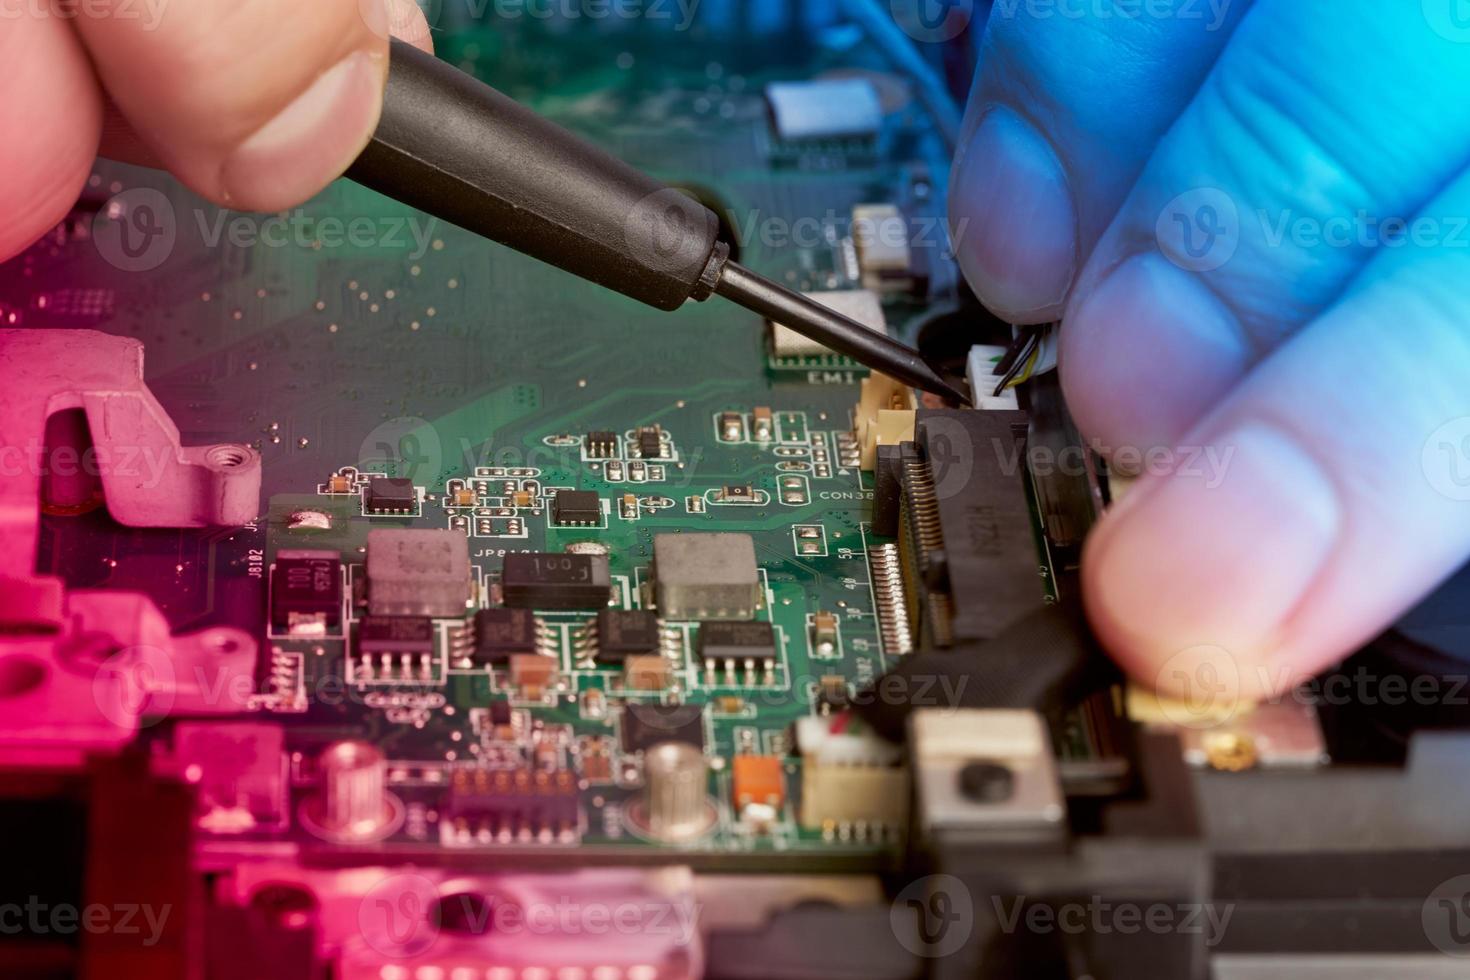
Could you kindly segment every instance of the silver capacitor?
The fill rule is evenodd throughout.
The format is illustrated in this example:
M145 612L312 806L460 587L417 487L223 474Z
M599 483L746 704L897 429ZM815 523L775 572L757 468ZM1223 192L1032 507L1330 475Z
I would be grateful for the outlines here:
M704 753L694 746L680 742L663 742L647 750L644 759L645 796L642 811L647 831L656 838L673 842L688 840L699 836L709 829L713 815L707 798L708 768Z
M394 798L387 788L387 760L378 748L366 742L343 741L335 743L322 752L318 760L322 789L310 811L311 821L324 836L343 841L358 841L379 839L387 833L400 815Z

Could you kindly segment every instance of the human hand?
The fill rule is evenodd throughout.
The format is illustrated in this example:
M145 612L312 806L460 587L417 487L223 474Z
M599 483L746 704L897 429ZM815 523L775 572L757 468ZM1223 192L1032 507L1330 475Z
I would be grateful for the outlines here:
M960 262L983 301L1018 324L1062 320L1061 369L1068 400L1084 432L1118 462L1143 468L1142 480L1098 528L1085 554L1084 589L1091 618L1103 641L1136 678L1176 695L1203 669L1250 700L1289 688L1372 638L1470 556L1470 104L1470 1L1455 0L1172 0L1041 3L996 0L955 172L951 214Z
M11 0L0 4L0 64L7 66L0 84L0 175L0 260L21 251L65 216L92 172L96 155L165 167L192 189L217 204L243 210L275 211L302 203L339 175L364 148L377 123L388 64L389 32L429 49L428 26L413 0Z

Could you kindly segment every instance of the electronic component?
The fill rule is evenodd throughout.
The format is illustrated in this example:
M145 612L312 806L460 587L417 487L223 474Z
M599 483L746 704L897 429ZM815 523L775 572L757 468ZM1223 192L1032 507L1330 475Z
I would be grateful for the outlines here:
M769 807L778 811L785 803L785 786L782 760L774 756L748 755L736 755L732 761L732 795L737 809L742 811L753 805Z
M812 616L811 631L811 640L813 649L816 653L829 656L836 652L838 637L839 622L837 616L830 612L817 612Z
M708 798L708 764L701 750L685 742L671 741L657 744L645 752L644 769L645 794L632 816L635 822L657 839L673 843L688 841L704 834L714 824L715 814Z
M725 412L720 415L719 425L720 439L727 442L741 442L745 436L745 428L743 416L737 412Z
M658 607L663 618L678 620L713 619L749 619L755 614L760 594L760 581L753 540L749 534L727 533L657 534L654 539L654 573Z
M647 692L664 690L669 687L672 677L671 667L667 659L660 655L632 655L625 661L623 685L626 690Z
M901 768L883 768L810 763L803 765L800 822L805 829L820 830L828 837L896 836L906 825L908 816L908 774Z
M872 732L857 727L849 717L809 716L797 720L796 737L803 764L800 821L803 827L823 830L825 835L845 836L869 834L880 836L895 833L907 823L908 799L908 775L898 764L903 750Z
M829 675L820 678L817 689L817 705L821 714L828 715L835 711L845 710L850 706L851 699L846 678L839 675Z
M776 135L785 142L812 142L842 139L876 139L883 124L883 108L878 92L871 81L861 78L836 78L810 81L773 83L767 86L765 93Z
M587 457L595 459L602 459L615 458L619 456L620 439L617 433L608 431L589 432L584 441Z
M888 538L897 537L902 495L902 471L906 458L917 459L917 448L910 443L876 445L872 518L872 530L877 535Z
M433 621L426 617L413 617L368 615L361 620L358 630L358 653L364 656L410 656L432 654L435 649L435 633Z
M656 459L663 458L664 452L662 430L659 426L641 427L637 433L637 443L640 457L644 459Z
M899 551L910 621L934 646L989 639L1044 601L1024 464L1027 417L1024 412L990 411L922 411L918 414L917 441L924 460L904 466ZM938 474L930 460L944 458L944 470Z
M913 288L915 275L910 240L911 233L908 222L898 207L889 204L859 206L853 209L852 236L857 250L864 288L881 292L903 292Z
M412 480L396 478L374 477L369 480L365 496L365 510L369 515L392 516L403 516L416 514L419 504L418 491Z
M971 348L967 361L967 376L973 395L973 407L978 410L1018 410L1020 406L1015 388L1007 387L997 396L994 391L1003 378L995 374L995 369L1009 353L1005 347L977 345Z
M552 771L521 769L493 771L477 768L455 768L451 777L448 795L444 805L452 839L460 843L525 840L564 841L575 839L582 824L582 808L575 774L563 769Z
M722 503L745 504L758 503L758 498L754 488L748 485L730 485L723 488L720 492L720 499Z
M859 728L848 719L814 716L805 716L796 722L797 745L805 760L833 765L854 766L887 766L897 764L902 754L902 749L865 728Z
M271 608L272 626L298 636L319 636L340 627L343 595L342 562L339 553L319 550L283 550L277 554L271 581Z
M505 556L501 584L506 606L554 611L569 610L593 610L607 605L611 597L611 578L608 558L600 555L541 553L514 553Z
M556 524L566 526L595 526L601 524L603 515L600 496L594 491L572 490L565 489L558 492L552 502L552 510L553 520Z
M377 529L368 534L366 568L368 609L374 616L424 616L434 618L462 618L472 593L471 567L468 540L463 533L452 530L406 529Z
M510 682L526 700L540 700L548 690L557 684L557 660L553 657L536 654L520 654L511 656L509 663Z
M774 658L776 654L775 633L771 624L763 621L713 621L701 623L698 635L698 649L700 657L707 661L735 660L740 661L750 659L761 660Z
M757 407L753 410L751 429L753 439L758 442L771 442L775 437L774 415L770 407Z
M873 372L861 382L859 403L854 411L856 434L860 448L860 465L863 470L872 471L876 468L878 446L895 445L913 441L918 403L912 389L883 374Z
M880 299L874 291L865 289L857 290L819 291L805 294L808 298L853 320L884 336L889 336L888 325ZM793 357L836 356L830 349L783 324L768 320L771 333L771 352L775 357Z
M319 795L307 801L302 810L303 822L321 837L337 842L366 842L379 840L391 833L402 819L402 805L387 790L387 759L379 748L369 743L357 741L336 742L322 752L316 763L322 783Z
M515 655L534 655L538 648L538 624L534 614L530 609L496 608L477 611L473 620L474 640L471 659L480 666L506 666Z
M702 706L693 704L668 705L657 703L630 704L621 714L622 744L626 752L644 751L659 743L673 741L686 743L703 751L705 741Z
M892 542L875 547L870 553L869 562L883 652L895 656L911 653L915 649L907 588L903 579L903 564L898 546Z
M596 638L596 661L605 664L620 664L633 656L657 654L661 646L661 631L657 616L648 610L629 610L605 609L599 611L595 626Z

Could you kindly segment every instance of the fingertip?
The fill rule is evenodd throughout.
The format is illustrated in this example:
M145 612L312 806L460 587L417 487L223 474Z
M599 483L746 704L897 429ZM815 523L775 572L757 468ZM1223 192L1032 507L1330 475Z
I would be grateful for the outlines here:
M1183 659L1229 667L1234 691L1243 698L1259 698L1291 686L1320 664L1305 664L1286 642L1292 615L1309 597L1338 547L1345 512L1333 479L1295 436L1265 422L1245 422L1194 452L1181 451L1168 461L1168 470L1150 474L1100 524L1084 554L1083 584L1089 618L1105 646L1132 677L1149 686L1176 695L1181 679L1170 672Z
M1077 270L1078 254L1076 210L1065 170L1048 141L1028 122L1009 108L999 106L989 109L958 158L951 193L951 232L958 260L976 294L996 314L1017 323L1047 323L1059 318Z
M1172 445L1245 376L1253 360L1253 350L1231 311L1196 277L1153 252L1132 258L1079 288L1062 330L1060 355L1064 388L1070 407L1082 430L1126 471L1134 469L1120 454L1138 455Z
M0 261L22 251L64 218L79 196L93 168L101 132L102 98L87 58L71 31L59 19L21 17L0 36L0 60L7 66L0 85L0 171L5 177L0 189Z
M291 207L307 200L344 172L366 147L380 116L387 58L373 52L355 51L324 72L285 108L239 144L222 163L219 181L225 205L247 210L273 211Z
M433 53L434 47L430 25L424 11L415 0L388 0L387 12L389 27L392 37L411 44L427 53Z

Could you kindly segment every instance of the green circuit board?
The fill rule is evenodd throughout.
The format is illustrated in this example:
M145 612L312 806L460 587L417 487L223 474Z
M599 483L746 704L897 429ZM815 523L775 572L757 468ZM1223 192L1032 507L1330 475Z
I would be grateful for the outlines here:
M53 323L122 332L146 342L149 382L192 442L249 442L264 456L266 514L252 527L223 533L119 530L100 513L47 517L41 563L78 586L146 591L181 631L227 621L262 637L262 682L249 720L282 728L292 800L315 786L317 753L340 739L364 740L383 749L405 819L378 847L471 860L662 851L628 816L642 785L638 754L622 744L627 712L645 704L698 706L717 814L710 832L678 847L696 861L879 867L899 852L902 827L802 823L802 764L792 727L825 711L822 690L855 692L894 662L881 641L872 571L871 484L857 465L853 415L864 370L836 355L777 356L761 318L717 300L665 315L607 293L345 182L275 224L217 209L146 171L106 164L92 183L98 195L152 186L171 203L179 240L159 270L136 276L99 260L84 236L59 233L25 259L33 273L64 263L93 296L87 304L46 301ZM804 291L864 289L851 242L855 206L898 206L917 232L944 241L945 153L909 90L866 45L667 50L635 42L612 54L603 40L517 38L472 24L437 39L441 53L635 164L695 193L725 215L744 264ZM774 627L774 656L709 669L697 656L700 622L661 619L668 678L645 691L582 654L592 611L535 611L554 678L531 695L502 668L456 663L455 652L476 609L494 606L505 554L595 551L608 557L614 609L649 609L654 537L732 531L752 540L761 576L756 620ZM463 615L435 619L429 673L386 682L357 670L368 534L378 528L451 529L468 537L475 592ZM574 827L452 828L443 805L456 771L472 767L573 772L579 816ZM774 134L763 92L767 83L835 73L870 78L885 104L877 137L786 146ZM294 635L269 624L272 578L282 550L324 550L341 558L346 599L342 624L317 635ZM882 294L890 332L910 339L953 299L958 278L946 248L927 250L923 286ZM732 762L745 754L777 759L785 797L757 829L733 800ZM228 829L229 845L338 850L303 827L294 803L277 824ZM416 499L409 515L368 514L364 498L373 475L411 482ZM557 490L595 491L602 517L594 526L558 527L551 512ZM0 298L10 309L37 309L34 283L8 278ZM636 455L639 431L656 427L666 452L655 462ZM616 458L588 459L585 441L596 432L617 436ZM488 719L497 701L511 705L510 726Z

